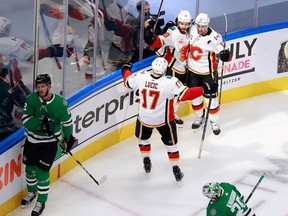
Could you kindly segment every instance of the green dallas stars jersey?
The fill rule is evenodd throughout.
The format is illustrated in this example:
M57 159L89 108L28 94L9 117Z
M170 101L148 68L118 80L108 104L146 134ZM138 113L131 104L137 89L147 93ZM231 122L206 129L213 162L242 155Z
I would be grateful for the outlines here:
M250 209L244 202L243 197L239 191L237 190L235 186L228 183L221 182L220 185L223 189L224 191L222 195L222 196L215 200L209 202L206 213L207 216L248 216L251 210Z
M69 140L70 136L72 133L72 119L71 114L69 110L67 101L63 98L58 95L54 94L53 95L51 100L43 104L43 100L39 97L37 91L29 95L26 99L25 107L24 107L22 120L24 125L27 138L31 143L35 143L55 141L55 137L54 139L53 136L49 137L42 129L41 126L42 122L41 118L45 115L50 117L53 121L54 127L54 134L60 141L63 140L63 136L64 134L65 140Z

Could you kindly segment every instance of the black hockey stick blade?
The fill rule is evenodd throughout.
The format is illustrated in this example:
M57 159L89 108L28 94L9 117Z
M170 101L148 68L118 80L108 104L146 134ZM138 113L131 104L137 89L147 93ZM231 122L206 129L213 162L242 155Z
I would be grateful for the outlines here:
M84 167L80 161L75 158L73 154L69 151L68 152L68 153L80 166L89 176L97 185L101 185L102 184L107 180L107 176L105 175L99 180L97 180L93 177L95 176L92 176L88 170Z
M78 159L74 157L73 153L71 151L67 151L67 152L75 161L86 173L97 185L101 185L102 184L107 180L107 176L105 175L99 180L97 181L94 177L83 165ZM61 148L64 150L65 148L58 138L54 133L53 136L58 142ZM78 145L78 138L76 141Z
M246 205L250 199L259 185L265 176L265 173L263 173L258 181L250 193L245 201Z

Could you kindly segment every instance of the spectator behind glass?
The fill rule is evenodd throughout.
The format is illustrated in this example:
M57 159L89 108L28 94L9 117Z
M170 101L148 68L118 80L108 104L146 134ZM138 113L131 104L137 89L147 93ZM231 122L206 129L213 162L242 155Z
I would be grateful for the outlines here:
M135 49L133 57L132 56L131 62L135 62L139 61L139 56L140 38L141 18L141 12L142 2L141 0L137 2L136 7L138 14L137 21L137 25L135 31L134 39ZM150 5L148 1L145 1L144 12L145 12L144 33L145 36L145 32L148 26L150 26L150 28L154 28L153 23L150 22L151 20ZM155 54L155 52L156 50L152 48L149 48L145 42L144 44L143 53L143 57L144 59L150 56L156 55ZM162 32L158 30L156 33L157 35L157 32L161 34Z

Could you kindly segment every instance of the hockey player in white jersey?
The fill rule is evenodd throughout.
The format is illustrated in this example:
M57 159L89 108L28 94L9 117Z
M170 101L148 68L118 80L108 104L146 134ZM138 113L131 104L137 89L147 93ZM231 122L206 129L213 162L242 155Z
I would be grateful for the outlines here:
M203 86L205 82L210 84L214 83L218 83L217 76L218 75L217 68L217 55L218 53L222 62L229 61L230 57L230 53L229 50L223 50L222 36L212 29L209 25L210 19L208 14L201 13L196 17L194 26L190 30L190 47L187 64L188 71L187 78L187 87ZM215 135L219 135L221 131L219 123L219 116L220 108L219 103L217 97L217 89L213 89L216 91L208 94L204 94L204 98L207 105L211 96L211 106L209 110L209 117L211 124L212 130ZM204 103L201 96L191 101L192 105L196 118L192 125L192 129L196 130L203 124L204 120Z
M156 53L157 55L165 58L168 62L168 66L166 74L168 75L175 76L184 84L186 84L187 75L186 72L186 64L188 56L189 42L189 29L191 25L192 19L191 15L190 15L189 11L183 10L177 15L177 26L174 26L168 29L167 32L162 35L156 36L153 31L148 31L145 37L145 41L150 47L155 48L160 48ZM177 118L176 124L183 124L182 120ZM180 103L175 103L176 109L177 109Z
M145 173L150 173L152 165L150 158L151 148L150 139L153 129L156 128L161 135L161 140L166 146L168 155L176 181L181 181L183 174L180 169L178 162L180 157L177 145L177 132L174 113L174 105L173 101L175 96L181 101L190 100L203 96L203 88L199 87L189 88L183 85L182 82L175 77L165 76L166 68L167 70L168 62L163 58L158 56L152 63L152 72L145 71L141 71L135 74L131 73L132 64L124 64L122 68L122 74L125 87L132 89L139 89L140 96L139 109L139 114L136 123L135 135L139 140L139 147L143 160Z

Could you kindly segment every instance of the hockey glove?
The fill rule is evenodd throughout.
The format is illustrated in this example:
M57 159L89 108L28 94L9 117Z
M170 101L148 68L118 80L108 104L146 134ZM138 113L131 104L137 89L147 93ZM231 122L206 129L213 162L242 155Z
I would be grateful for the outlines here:
M122 70L123 71L125 69L129 70L130 72L132 69L133 64L131 63L125 63L124 65L123 63Z
M213 94L217 92L218 90L218 83L214 83L210 84L208 83L204 83L203 90L204 88L204 94Z
M231 55L230 51L227 49L220 51L219 56L220 56L220 60L224 62L227 62L231 60L231 58L230 60Z
M74 138L71 134L70 137L68 141L64 140L61 145L62 149L62 153L67 154L71 150L73 146L76 141L75 136Z
M48 47L48 50L50 51L50 55L51 59L53 57L62 57L63 55L63 47L60 47L60 44L54 44L56 45L52 45Z
M172 21L168 21L170 22L167 22L163 29L163 34L167 32L168 29L174 26L176 26L174 22Z
M52 136L54 132L54 128L53 121L52 119L46 116L42 119L42 124L41 126L42 130L48 134L48 136Z
M145 34L144 37L145 43L147 43L149 45L153 44L157 37L157 36L153 31L148 28L145 30Z

